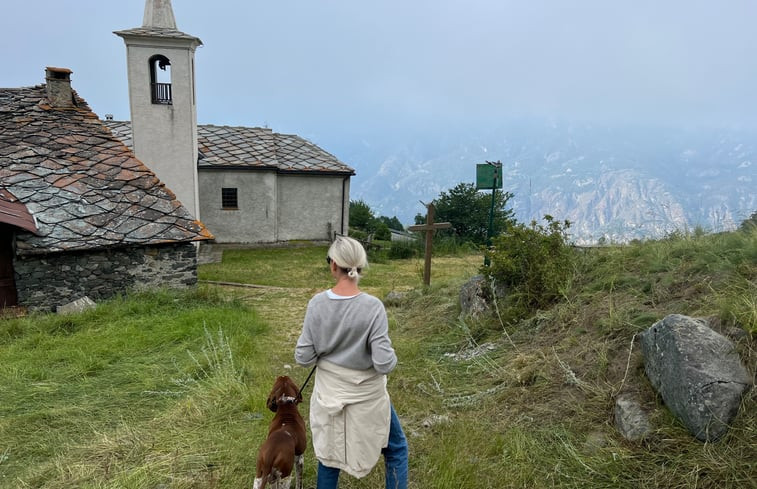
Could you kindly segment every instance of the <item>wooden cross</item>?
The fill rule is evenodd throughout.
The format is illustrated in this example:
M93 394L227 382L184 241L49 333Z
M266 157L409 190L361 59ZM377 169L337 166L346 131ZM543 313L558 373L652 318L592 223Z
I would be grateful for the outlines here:
M431 254L433 239L433 232L438 229L450 228L452 224L448 222L434 223L434 217L435 209L433 204L427 204L427 213L426 224L410 226L407 229L411 231L425 232L425 254L424 279L424 284L428 286L430 283L431 259Z

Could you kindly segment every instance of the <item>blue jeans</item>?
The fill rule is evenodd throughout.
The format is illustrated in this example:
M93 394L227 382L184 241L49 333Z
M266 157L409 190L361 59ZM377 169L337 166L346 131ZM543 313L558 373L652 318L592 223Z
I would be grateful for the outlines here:
M391 414L389 438L387 447L381 450L385 460L386 478L386 489L406 489L408 477L408 448L407 441L393 406L391 406ZM338 481L341 469L324 466L319 460L317 475L317 489L336 489L338 486Z

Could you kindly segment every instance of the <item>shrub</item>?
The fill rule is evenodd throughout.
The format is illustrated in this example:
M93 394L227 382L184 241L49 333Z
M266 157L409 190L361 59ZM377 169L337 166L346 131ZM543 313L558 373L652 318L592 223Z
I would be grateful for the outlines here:
M520 223L513 226L505 233L494 238L492 249L488 252L492 264L483 270L483 274L489 274L499 285L503 285L508 289L507 305L523 313L531 312L553 303L561 296L561 292L574 274L574 252L567 239L567 230L570 225L569 221L559 222L551 216L545 215L546 227L533 220L529 226Z
M388 252L388 257L391 259L406 259L415 257L419 249L417 242L413 241L393 241Z
M374 239L387 241L391 240L391 232L388 226L383 222L378 222L374 235Z
M741 231L748 232L752 232L757 230L757 211L755 211L750 217L742 222L739 228Z
M357 240L358 240L362 241L367 239L368 235L368 233L362 230L350 227L349 232L349 236Z

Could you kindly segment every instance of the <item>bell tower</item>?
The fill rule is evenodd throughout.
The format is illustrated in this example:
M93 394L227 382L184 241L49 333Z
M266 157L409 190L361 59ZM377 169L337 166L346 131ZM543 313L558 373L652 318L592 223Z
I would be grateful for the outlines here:
M198 151L194 64L195 49L203 43L199 38L181 32L177 28L170 0L146 0L142 27L113 32L124 40L126 46L129 94L134 154L144 163L151 168L195 218L199 219L197 163Z

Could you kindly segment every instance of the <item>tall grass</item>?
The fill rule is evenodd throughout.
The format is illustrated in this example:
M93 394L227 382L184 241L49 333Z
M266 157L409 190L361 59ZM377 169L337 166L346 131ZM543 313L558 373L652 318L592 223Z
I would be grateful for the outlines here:
M389 391L410 442L410 488L748 488L757 486L757 409L750 393L727 435L719 443L703 444L692 438L667 410L648 385L633 336L670 312L714 318L713 324L732 337L752 374L757 366L754 338L757 249L754 233L727 233L718 235L672 236L664 240L590 250L578 256L575 276L556 303L518 321L504 323L498 315L476 319L459 316L459 285L478 272L484 256L476 253L433 257L431 287L422 286L422 257L371 263L360 285L381 298L391 291L403 291L405 299L388 308L391 335L400 362L389 378ZM224 488L252 486L256 453L271 417L264 404L274 376L285 373L302 383L308 371L292 366L292 354L308 298L332 284L325 262L326 246L289 249L228 250L222 263L202 266L200 280L257 285L252 287L204 285L187 292L156 291L117 298L84 313L67 316L39 315L0 322L0 488ZM632 389L652 415L653 433L640 443L623 440L612 426L614 395ZM361 481L343 474L340 488L382 488L383 471L380 466ZM306 454L305 488L315 486L315 465L311 449ZM300 411L307 420L309 391Z
M154 485L164 478L159 471L176 466L158 467L181 458L183 464L192 453L162 454L170 444L161 438L177 429L169 443L178 450L184 439L193 437L193 432L179 429L193 419L198 426L219 422L210 416L219 402L228 402L237 409L251 398L242 380L243 372L232 364L232 355L250 357L257 349L254 338L264 332L264 326L253 312L238 301L228 299L213 291L201 289L185 293L162 291L115 299L87 312L70 316L40 315L0 322L0 399L0 452L4 453L0 465L1 487L72 487L103 486L107 480L111 487L147 487L138 481L152 473ZM222 425L201 435L222 438L220 431L229 431ZM211 463L216 455L202 451L196 458ZM209 334L213 327L218 335Z

